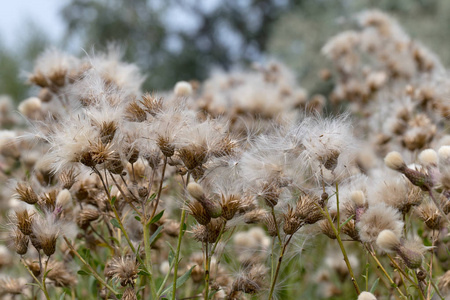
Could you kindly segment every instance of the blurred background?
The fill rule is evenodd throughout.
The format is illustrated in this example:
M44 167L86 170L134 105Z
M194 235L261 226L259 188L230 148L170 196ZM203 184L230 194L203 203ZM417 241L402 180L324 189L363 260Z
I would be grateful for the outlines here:
M308 89L312 94L327 88L317 78L319 72L327 63L319 53L326 40L336 33L352 26L351 16L356 12L366 9L377 8L392 14L413 38L421 41L439 55L444 65L448 65L450 61L450 41L447 36L447 30L450 26L450 1L442 0L259 0L106 0L52 0L40 1L16 0L2 2L0 17L0 94L8 94L17 102L30 95L29 88L25 82L26 72L32 70L34 60L46 47L55 47L77 55L104 50L110 42L119 45L123 51L126 61L136 63L147 76L144 86L144 91L170 89L177 81L195 79L202 81L215 69L246 68L253 62L263 62L275 59L288 65L296 71L300 85Z

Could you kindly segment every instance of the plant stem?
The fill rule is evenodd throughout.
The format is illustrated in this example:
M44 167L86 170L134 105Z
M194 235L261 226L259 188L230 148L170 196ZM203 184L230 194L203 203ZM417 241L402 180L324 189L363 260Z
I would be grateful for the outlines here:
M425 300L425 297L421 289L418 284L405 273L403 269L400 268L400 267L394 259L388 254L385 255L387 255L394 266L409 282L411 282L414 287L419 291L419 295L421 298L421 299Z
M268 300L271 300L272 299L275 286L279 272L281 265L287 246L291 240L291 239L293 236L294 235L290 235L288 239L284 244L280 253L276 269L275 274L272 281L270 290Z
M367 246L365 246L367 251L372 257L385 276L389 281L392 287L393 286L394 286L402 298L407 299L407 298L389 275L385 269L376 256L376 254L370 250Z
M46 290L47 289L44 289L41 283L36 277L33 273L29 268L28 266L23 259L22 257L21 260L22 263L25 267L29 273L33 278L36 282L41 290L43 291L45 296L47 300L50 300L50 298Z
M346 264L351 277L351 279L357 294L358 296L360 293L360 289L356 280L351 266L345 249L341 239L340 234L334 225L333 221L332 220L328 211L327 205L325 205L324 210L325 217L326 217L335 234L342 253L344 257L344 260ZM339 222L338 225L339 227Z
M151 293L152 295L152 299L157 299L157 293L155 283L153 279L152 265L151 260L151 255L150 234L149 230L150 224L148 224L148 223L146 219L144 219L143 221L142 219L143 230L144 242L145 260L145 264L147 271L149 275Z
M205 263L205 289L204 300L208 300L209 290L210 271L210 262L209 249L209 245L208 241L206 242L205 243L205 258L206 256Z
M67 245L70 249L90 271L95 278L108 289L115 295L117 295L117 292L102 279L100 275L98 275L96 271L88 264L74 248L67 238L68 237L63 236L64 239Z
M150 220L152 219L156 212L159 202L162 190L163 183L167 164L167 158L168 157L164 156L164 160L162 172L160 183L157 195L155 204L151 215Z
M271 214L274 222L277 234L277 235L279 242L280 248L282 244L281 237L279 231L279 229L277 221L275 214L274 207L272 206L271 210Z
M172 295L172 300L175 300L176 294L176 286L178 270L179 260L182 238L184 234L184 230L183 229L185 222L186 216L186 212L185 207L186 203L184 203L181 215L179 233L177 243L177 247L175 255L174 276ZM188 172L186 181L184 184L184 188L186 193L186 188L189 181L190 175Z

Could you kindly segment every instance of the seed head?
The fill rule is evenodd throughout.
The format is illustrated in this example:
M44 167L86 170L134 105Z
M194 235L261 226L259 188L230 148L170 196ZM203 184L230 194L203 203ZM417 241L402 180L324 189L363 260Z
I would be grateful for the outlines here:
M361 292L357 299L358 300L377 300L377 299L373 294L369 292L364 291L362 292Z
M18 229L25 235L29 235L32 233L32 229L33 219L34 214L29 212L29 211L25 209L23 210L17 210L15 213L15 221Z
M394 152L389 152L386 156L384 160L386 166L392 169L398 171L402 171L405 167L406 169L406 165L401 154L399 152L393 151Z
M277 231L277 226L276 222L280 223L277 221L279 220L274 220L273 216L271 214L267 213L266 212L262 218L262 222L266 225L269 236L273 236L271 237L277 236L278 232Z
M233 195L227 195L221 194L221 195L222 217L226 219L227 220L231 220L239 209L241 207L242 203L241 199L237 196Z
M125 112L127 120L131 122L142 122L146 120L147 119L147 115L145 110L135 101L133 101L126 107Z
M192 85L188 82L184 81L181 81L177 82L174 88L174 92L176 96L181 97L187 97L191 95L193 91Z
M62 185L63 188L66 189L70 189L76 181L76 178L78 175L73 168L70 168L70 169L62 171L59 176L59 180Z
M122 173L124 170L124 165L121 158L119 153L115 152L106 160L105 164L105 168L109 171L114 174L122 174Z
M324 217L321 211L317 205L320 201L318 196L313 195L307 195L303 196L300 196L298 200L295 212L298 218L307 224L313 224L320 220Z
M38 197L37 195L29 184L24 182L21 182L17 184L16 190L19 200L20 200L29 204L32 205L36 204L38 201Z
M25 283L21 280L16 278L12 278L6 277L0 279L0 296L5 297L9 299L6 295L13 295L10 297L15 298L17 294L18 295L22 295L25 288Z
M78 213L76 221L77 221L77 224L81 229L86 230L89 226L91 222L96 220L99 218L100 214L98 210L94 209L86 208L87 209L83 209Z
M200 202L193 200L195 201L190 202L187 204L189 211L190 214L195 218L198 223L202 225L206 225L210 223L211 219L212 218L208 215Z
M29 241L29 237L23 234L18 228L14 228L10 234L10 237L14 244L14 250L15 250L17 254L22 255L26 254L28 249Z
M291 235L295 233L303 224L302 220L299 218L295 212L295 209L289 205L288 206L288 210L287 212L283 214L284 222L283 229L286 234Z
M134 288L131 287L127 287L125 290L121 299L126 300L137 300L136 292L135 292Z
M158 98L154 95L147 92L142 96L142 100L140 102L143 106L145 111L151 115L154 116L158 113L162 111L163 107L163 100L162 98Z
M384 230L382 231L381 231L377 238L376 243L382 250L388 253L393 253L397 251L401 244L401 242L399 238L393 231L389 230Z
M419 160L425 167L430 166L437 166L438 160L438 156L436 152L432 149L425 149L427 150L423 150L419 155Z
M112 258L105 266L105 276L119 282L123 286L129 286L134 287L134 282L137 277L138 270L138 266L139 266L134 257L130 255L122 256Z
M187 189L190 195L198 201L203 207L206 213L212 218L217 218L221 216L222 214L222 206L211 199L207 198L204 193L202 188L198 183L192 182L193 183L189 183Z

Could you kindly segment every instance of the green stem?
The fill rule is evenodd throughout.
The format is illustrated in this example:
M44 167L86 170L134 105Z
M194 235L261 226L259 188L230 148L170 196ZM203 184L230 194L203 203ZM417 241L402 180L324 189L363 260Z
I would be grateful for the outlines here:
M181 246L182 238L184 234L184 230L183 229L185 222L186 216L186 212L185 207L186 203L184 203L182 210L180 224L179 233L177 243L177 247L175 255L174 274L173 285L172 296L172 300L175 300L176 294L176 287L178 271L179 262L179 258ZM190 175L188 172L186 181L184 185L185 191L186 193L186 188L189 181Z
M152 299L157 299L157 294L155 282L154 283L153 276L151 258L150 234L149 229L150 225L144 218L143 223L143 232L144 240L145 262L145 266L149 275L148 275L150 282L150 286L152 297Z
M344 246L341 239L339 231L336 229L328 211L327 205L325 205L324 210L324 214L333 230L335 234L342 253L344 257L345 262L351 277L351 279L358 296L360 293L360 289L357 283L351 266ZM339 222L338 225L339 227Z
M422 300L425 300L425 297L421 289L418 285L418 283L417 283L406 274L403 269L400 268L400 267L394 259L388 254L385 255L387 255L394 266L404 277L405 278L419 291L419 295ZM414 273L415 275L415 272Z
M177 247L175 257L173 286L172 299L173 300L175 300L176 287L176 283L178 270L179 258L181 246L182 238L184 234L183 226L185 222L186 215L186 211L183 207L181 216L179 233L177 243Z
M98 275L96 271L88 264L74 248L67 238L68 237L63 236L64 239L67 245L74 254L74 255L78 257L83 264L87 267L95 278L108 289L115 295L117 295L117 292L102 279L100 275Z
M151 220L155 214L158 206L162 190L163 183L165 174L165 172L167 164L167 158L165 155L164 160L162 172L160 183L156 199L156 202L153 209L150 219Z
M205 263L205 289L204 300L208 300L209 290L210 271L210 263L209 248L209 244L207 241L205 244L205 254L206 258Z
M274 222L277 234L277 235L279 242L280 248L282 244L281 237L279 231L279 226L278 228L277 220L275 214L274 207L272 206L271 210L271 214Z
M385 276L389 281L391 285L391 286L395 287L398 292L402 298L407 299L407 298L403 293L398 286L389 275L385 269L376 256L377 255L373 252L366 246L366 249L367 251L372 257Z
M36 282L39 287L43 292L47 300L50 300L50 298L47 292L46 288L43 287L41 282L40 282L29 268L28 266L22 258L21 260L22 264L23 264L29 273L33 278Z
M288 239L285 243L280 253L276 269L275 274L271 283L271 286L269 294L268 300L271 300L272 299L275 286L279 272L284 255L286 249L293 235L290 235Z

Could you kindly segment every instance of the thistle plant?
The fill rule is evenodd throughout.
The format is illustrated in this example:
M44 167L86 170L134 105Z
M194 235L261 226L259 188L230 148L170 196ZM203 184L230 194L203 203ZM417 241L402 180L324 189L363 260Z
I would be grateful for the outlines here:
M330 95L312 96L294 82L294 75L284 64L272 62L249 71L212 74L206 82L184 81L177 82L172 91L140 91L144 76L134 64L122 62L118 48L80 58L50 48L43 53L28 76L28 82L36 87L36 95L19 103L18 110L27 121L26 127L13 115L9 99L0 98L0 123L13 127L0 131L1 208L6 247L0 247L0 268L7 272L0 276L0 295L6 299L282 299L446 299L450 296L448 221L450 210L450 144L447 118L449 109L446 71L435 54L408 36L394 19L380 11L367 11L356 16L357 27L329 39L322 52L330 62L329 76L335 84ZM347 104L345 113L340 105Z

